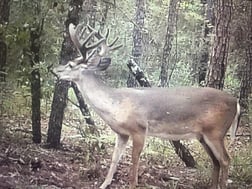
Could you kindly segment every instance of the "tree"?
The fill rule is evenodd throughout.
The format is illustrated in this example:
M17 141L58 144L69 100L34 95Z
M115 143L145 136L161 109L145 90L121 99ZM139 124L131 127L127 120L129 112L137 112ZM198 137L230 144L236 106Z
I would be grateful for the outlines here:
M171 57L172 44L174 37L174 32L175 34L177 16L178 12L179 0L170 0L170 2L168 10L168 16L167 29L165 38L165 42L163 50L161 66L160 79L160 86L163 87L168 86L168 81L169 83L168 76L168 70L171 63L170 61Z
M230 28L229 28L231 20L232 6L232 0L219 0L214 3L215 12L215 24L214 31L215 33L214 38L214 42L211 55L207 73L207 78L206 84L207 86L219 89L223 89L224 85L225 72L226 70L229 45L230 33Z
M5 81L5 69L7 57L7 45L5 41L5 33L4 26L6 26L9 21L10 2L9 0L1 0L0 5L0 81Z
M205 82L207 70L207 66L209 59L210 39L211 41L210 35L212 32L212 27L214 26L213 7L213 1L211 0L201 0L203 7L204 20L203 31L202 41L203 43L203 48L201 52L200 61L198 67L198 84L202 86L202 82Z
M144 26L145 10L145 0L137 0L135 1L136 9L133 32L133 41L132 56L135 62L136 61L138 65L141 61L141 57L143 56L143 34L142 34ZM127 86L130 87L134 87L137 85L134 76L133 78L131 74L129 74L127 82Z
M32 105L32 129L33 137L32 139L34 143L40 143L41 141L41 116L40 112L41 102L41 85L40 80L41 80L39 68L35 68L40 62L40 55L41 43L40 39L42 34L44 23L44 18L42 18L41 23L36 24L35 28L31 28L30 31L30 50L32 53L30 57L30 62L32 69L30 80L31 84ZM38 14L40 14L39 11ZM39 4L38 7L40 6Z
M53 99L52 106L51 110L52 109L48 125L48 129L47 138L48 147L52 147L56 148L60 146L60 141L62 125L63 120L64 110L66 106L67 100L68 88L70 87L70 83L66 81L62 80L59 80L56 84ZM83 0L71 0L69 4L69 10L67 19L65 22L65 30L60 57L60 64L66 64L69 60L73 60L74 59L74 55L76 54L69 35L68 27L70 23L72 23L76 25L79 21L79 13L80 13L83 2Z
M237 39L240 44L239 45L245 52L245 64L241 65L240 71L241 75L240 92L239 99L240 97L240 103L246 112L248 112L249 108L249 98L252 92L252 35L251 37L252 29L252 1L247 1L249 2L246 2L248 8L246 12L245 19L245 24L244 22L242 28L245 28L245 30L241 31L241 36L245 36L243 40L239 39Z
M245 12L242 12L244 17L243 22L240 22L238 27L238 31L235 31L240 34L238 34L236 39L235 40L237 41L238 45L242 51L245 58L243 63L239 65L239 70L238 70L240 82L240 89L239 96L240 104L242 108L242 115L245 121L250 127L250 140L252 140L251 114L252 96L251 97L252 91L252 35L251 37L252 29L252 1L245 1L247 2L243 2L247 8ZM241 26L239 25L242 24Z

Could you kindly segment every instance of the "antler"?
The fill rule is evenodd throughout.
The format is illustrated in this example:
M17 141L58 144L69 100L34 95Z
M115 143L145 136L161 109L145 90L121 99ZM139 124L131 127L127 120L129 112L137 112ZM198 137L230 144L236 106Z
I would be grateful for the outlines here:
M97 38L100 39L92 44L90 44L90 40L95 34L95 37L98 32L94 30L91 31L89 28L90 34L86 37L86 39L84 35L87 29L87 27L83 27L83 24L79 24L76 26L74 26L71 22L69 25L69 29L70 37L75 46L81 55L82 56L77 58L73 61L78 64L79 64L84 61L87 62L90 58L95 52L97 47L107 39L103 38Z
M106 39L100 43L100 47L101 47L99 54L100 56L104 56L110 52L108 51L112 51L117 49L123 46L124 45L120 44L115 46L113 45L118 41L119 37L116 37L110 44L106 41L108 41L108 38L110 30L108 28L104 37L99 30L98 33L95 29L88 25L87 28L88 28L90 32L94 32L94 34L99 40Z

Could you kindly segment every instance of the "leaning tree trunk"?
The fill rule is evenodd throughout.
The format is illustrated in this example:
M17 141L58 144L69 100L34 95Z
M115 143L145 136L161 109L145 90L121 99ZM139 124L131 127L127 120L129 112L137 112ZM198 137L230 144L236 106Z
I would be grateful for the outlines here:
M135 21L134 19L135 23L133 30L133 41L132 56L134 60L135 61L136 61L138 65L141 61L141 60L143 53L143 31L145 15L145 0L135 0L136 6ZM127 86L130 87L136 87L137 85L135 78L130 74L128 76L127 82Z
M0 3L0 27L1 31L0 36L0 81L5 81L6 74L5 73L6 70L5 69L7 57L7 45L5 41L4 27L6 26L9 21L10 2L9 0L8 0L1 0Z
M32 69L30 80L31 84L32 107L32 131L33 137L32 139L34 143L41 143L41 116L40 112L41 102L41 90L40 73L38 68L34 68L40 61L40 49L41 47L40 42L40 38L42 34L44 22L44 19L42 19L41 23L37 26L35 30L31 30L30 33L30 42L31 44L30 49L32 53L30 63L31 61L31 65Z
M219 89L223 89L224 85L225 73L227 65L228 50L229 48L230 30L229 26L231 21L232 5L232 0L217 0L215 3L215 31L214 42L209 64L208 67L206 86L211 87Z
M66 108L67 100L68 88L70 87L70 83L67 81L60 80L56 82L51 111L51 113L48 126L47 141L48 147L51 147L56 148L60 146L60 141L62 126L64 112L65 106ZM60 57L60 64L66 64L69 60L73 60L74 59L76 54L72 43L69 34L68 28L70 23L77 24L78 24L79 20L79 13L81 10L83 2L83 0L71 0L69 4L69 8L68 17L66 21L65 22L65 29L66 29L62 46Z
M193 157L190 152L184 145L179 142L181 141L170 141L175 150L176 153L186 165L188 167L195 167L196 165L196 163ZM131 73L136 79L142 87L151 87L151 86L148 80L145 76L142 70L138 65L132 58L127 64L128 67Z

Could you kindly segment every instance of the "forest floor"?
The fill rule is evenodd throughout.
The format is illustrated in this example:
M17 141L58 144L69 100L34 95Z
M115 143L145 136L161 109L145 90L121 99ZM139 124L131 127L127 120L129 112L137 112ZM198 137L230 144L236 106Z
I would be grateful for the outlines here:
M111 156L113 148L113 142L104 143L97 145L93 145L88 142L83 142L84 139L79 139L68 137L76 135L76 129L67 129L62 132L62 146L59 150L51 149L47 149L43 144L33 144L31 140L31 129L30 121L22 117L14 117L2 116L0 119L0 189L35 189L39 188L46 189L56 189L60 188L75 189L88 189L97 188L104 180L111 160ZM165 160L161 155L142 155L139 171L139 188L149 188L156 189L160 188L183 189L204 189L209 187L210 166L203 170L188 168L173 154ZM115 189L127 188L128 180L128 173L131 163L130 152L131 150L129 146L120 163L112 183L108 188ZM252 182L241 182L237 177L229 187L231 189L252 189ZM46 138L45 134L47 130L47 126L48 120L43 120L42 125L43 139ZM239 145L244 145L240 142Z

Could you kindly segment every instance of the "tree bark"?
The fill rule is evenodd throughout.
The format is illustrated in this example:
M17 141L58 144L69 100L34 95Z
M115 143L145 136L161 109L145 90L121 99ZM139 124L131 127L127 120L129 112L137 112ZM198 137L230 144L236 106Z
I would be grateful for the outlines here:
M30 62L31 62L32 71L30 80L31 84L32 107L32 131L33 137L32 139L34 143L41 143L41 116L40 112L41 102L41 88L40 77L40 73L38 68L34 68L40 61L40 54L39 56L41 46L40 43L40 38L42 34L44 22L43 18L41 22L38 26L37 26L35 30L31 30L30 33L30 41L31 45L30 48L32 53Z
M6 79L6 73L5 75L6 68L5 70L7 58L7 45L5 41L5 36L4 32L3 32L1 33L0 34L0 81L5 81ZM6 0L1 0L0 3L0 27L2 27L6 26L9 21L9 20L10 2L12 1ZM1 30L3 31L5 30Z
M249 111L249 98L252 92L252 2L248 0L247 4L249 8L248 7L247 18L245 23L246 24L242 27L247 29L245 29L245 33L241 35L245 36L245 42L240 42L241 47L244 49L245 53L245 64L240 66L241 67L240 71L241 75L240 89L240 93L239 97L240 99L240 103L244 111L244 112L248 113Z
M241 27L239 32L242 37L242 39L243 40L239 39L237 41L239 45L245 53L245 63L241 65L240 66L239 70L240 80L240 90L239 97L240 103L242 110L242 117L248 125L250 129L250 141L252 141L252 132L251 117L252 93L252 1L247 1L243 3L245 3L246 7L248 7L247 11L245 13L245 21Z
M172 44L176 27L176 22L178 11L179 4L179 0L170 0L170 2L168 12L168 16L167 29L165 39L165 43L164 45L161 65L160 80L160 86L162 87L169 86L168 75L168 71L169 69L171 56Z
M218 89L223 89L224 85L225 73L227 65L227 61L229 45L230 34L229 30L229 26L231 21L232 5L232 0L217 0L215 3L215 32L214 43L211 56L210 58L210 62L208 66L207 79L206 85L209 87L217 88Z
M131 73L136 79L142 88L143 87L151 87L151 86L148 80L145 76L142 70L135 61L134 59L130 59L127 64L128 67Z
M52 108L51 114L49 120L47 138L47 143L48 147L57 148L60 146L60 141L64 110L67 103L66 103L68 91L69 86L70 88L70 83L66 81L61 81L61 80L56 83L55 88L52 105L51 110ZM66 30L64 34L64 40L63 40L61 52L60 57L60 64L66 64L69 60L73 60L75 57L76 53L73 45L70 38L68 28L70 23L77 25L79 21L79 12L81 11L82 3L83 5L83 0L71 0L69 4L69 8L68 17L66 21L65 22L65 28Z
M210 35L212 32L212 27L214 26L213 5L213 0L201 0L203 7L202 15L203 14L204 16L203 36L202 38L203 40L203 47L201 51L200 61L198 65L198 82L199 86L203 86L206 78L207 68L208 63L209 59L210 43L211 38Z
M85 119L86 123L90 125L95 126L94 120L92 118L89 110L87 105L84 100L81 93L78 88L77 85L76 86L73 82L71 87L74 89L74 90L76 97L78 101L80 110Z
M7 57L7 46L4 40L4 38L0 33L0 82L5 82L6 80L6 69L5 69Z
M193 157L188 149L179 141L170 141L176 153L186 165L188 167L192 167L193 169L196 165L196 163ZM142 87L151 87L151 86L148 80L145 76L142 70L138 65L132 58L127 64L127 65L129 69L132 74L136 79Z
M137 64L140 64L143 53L143 33L145 14L145 0L136 0L136 9L135 20L134 18L135 24L133 30L133 41L132 56L134 60L135 62L136 60ZM136 87L137 85L135 78L130 74L128 76L127 82L127 86L130 87Z

